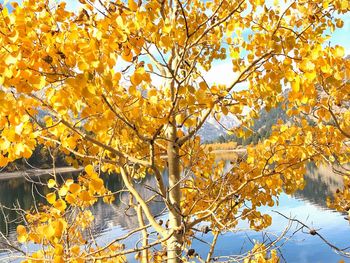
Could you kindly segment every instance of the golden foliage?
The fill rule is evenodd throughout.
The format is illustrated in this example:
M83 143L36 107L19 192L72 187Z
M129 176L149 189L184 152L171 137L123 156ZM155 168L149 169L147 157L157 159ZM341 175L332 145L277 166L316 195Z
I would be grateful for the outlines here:
M179 253L172 244L189 245L193 237L192 227L205 220L217 231L235 228L239 219L247 219L253 229L260 230L271 224L271 216L259 213L259 207L265 205L273 206L281 192L291 193L304 186L303 176L308 160L318 164L326 162L342 165L349 163L350 95L350 61L344 58L344 47L327 45L331 32L344 25L339 15L349 12L350 6L347 0L292 1L288 6L280 5L278 1L254 1L200 0L184 1L99 1L99 9L90 1L80 0L80 11L69 11L63 1L51 7L51 0L26 0L14 4L11 13L6 5L0 9L0 86L0 167L19 158L29 158L37 144L59 147L67 156L67 161L74 166L85 165L85 171L78 181L68 180L61 185L52 180L47 183L51 191L46 197L48 204L40 211L28 213L28 226L20 226L17 230L20 242L32 242L44 245L44 249L32 253L27 261L51 259L55 262L85 262L93 254L94 258L114 262L124 258L115 256L120 247L111 247L100 252L90 250L82 252L80 247L85 241L82 233L94 220L88 210L100 197L109 203L113 200L98 173L120 173L127 190L133 196L131 207L141 207L142 212L160 237L170 253ZM251 126L262 108L268 110L282 103L291 119L288 123L277 122L269 138L252 147L247 147L247 158L234 159L229 166L217 160L196 134L208 118L215 118L219 123L223 115L233 115L242 125L231 132L239 136L249 136ZM171 217L169 229L158 223L149 211L148 200L143 200L132 184L134 179L144 178L148 174L158 180L154 190L165 203ZM236 77L229 86L208 82L206 74L218 61L229 59ZM66 219L66 211L77 210L74 222ZM346 188L343 195L337 196L336 203L349 200ZM170 175L163 180L161 170L170 169ZM66 236L72 239L69 248L64 240ZM262 262L263 254L255 257L257 262ZM233 143L225 146L210 146L229 148L234 147ZM98 172L93 168L98 164Z
M103 183L96 189L95 181L100 179L91 165L85 166L85 173L81 174L75 183L72 179L67 180L61 185L52 187L53 191L46 195L48 205L43 206L40 212L35 211L26 213L26 218L27 226L20 225L17 227L18 241L22 243L30 242L35 244L42 245L42 248L28 255L28 259L23 261L27 263L40 261L67 262L86 262L96 257L103 255L104 259L100 262L125 262L125 256L112 256L116 253L120 252L123 248L122 244L115 243L110 246L102 247L91 246L92 242L86 231L91 227L94 222L94 217L89 209L100 198L107 202L114 200L114 196L104 187ZM83 192L88 197L82 197ZM109 259L111 256L113 260Z

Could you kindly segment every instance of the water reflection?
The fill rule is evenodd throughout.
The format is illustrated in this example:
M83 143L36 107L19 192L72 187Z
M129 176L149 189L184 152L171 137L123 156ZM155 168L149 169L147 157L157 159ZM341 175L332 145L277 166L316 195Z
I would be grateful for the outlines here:
M0 232L5 233L12 239L17 225L21 219L19 214L12 208L16 207L25 210L29 210L33 208L34 200L35 200L39 203L44 201L43 195L48 194L48 188L42 185L40 185L41 181L39 180L46 180L43 178L31 179L39 184L29 182L23 178L13 178L15 179L3 180L0 181L0 203L3 207L0 216ZM38 189L41 195L38 194Z
M0 203L4 208L2 213L0 213L0 231L6 234L10 241L16 240L16 228L22 219L15 209L7 209L10 208L19 207L25 211L33 209L35 203L44 203L46 194L50 192L45 182L51 178L49 175L38 178L30 178L30 180L23 178L17 178L0 181ZM90 209L95 217L93 228L94 233L102 233L114 226L118 226L124 229L132 229L138 226L137 218L133 209L128 209L129 195L123 192L117 195L115 200L111 205L107 204L100 200ZM141 181L135 182L135 187L144 199L150 198L155 193L143 186L151 186L156 184L153 178L147 178ZM101 175L107 188L115 193L123 187L121 178L117 175ZM151 203L150 209L154 216L162 214L165 206L163 202L156 200ZM66 173L57 177L63 179L76 179L78 173ZM0 249L2 247L0 241ZM6 215L6 221L4 217Z
M309 163L307 167L307 172L305 176L306 182L304 189L295 193L295 197L309 202L320 207L324 209L329 209L326 204L326 199L334 194L336 190L342 188L343 184L342 176L333 172L331 166L324 166L316 167L313 163Z
M117 196L115 201L110 205L105 203L101 200L94 205L92 211L95 216L95 223L94 227L97 233L102 232L111 227L117 225L124 229L132 229L138 227L138 222L136 214L134 209L129 209L128 203L129 201L129 195L125 193L122 193ZM144 187L145 185L149 186L156 185L155 179L151 178L147 178L141 181L135 183L135 187L138 191L143 199L148 199L155 193L148 189L149 188ZM122 183L120 178L116 174L111 176L105 176L104 180L105 180L107 187L112 191L116 191L122 189ZM150 209L152 214L156 216L160 216L163 212L165 207L164 203L159 200L156 200L150 203ZM118 183L114 182L118 181Z
M340 246L346 246L350 244L350 240L345 239L350 236L348 222L344 220L343 216L327 209L325 199L343 185L341 176L334 174L329 167L316 167L310 163L306 177L306 186L302 191L298 191L293 198L283 194L279 199L280 206L273 208L287 215L292 215L316 228L320 227L323 235ZM112 205L107 205L99 201L92 209L95 216L95 222L93 228L95 233L100 233L100 241L107 242L133 228L139 225L132 209L128 210L128 194L119 194ZM314 237L301 233L285 245L281 251L288 262L335 262L341 258L321 241ZM43 185L36 186L22 178L6 180L0 181L0 203L10 208L16 203L26 210L31 209L35 198L37 202L41 202L45 199L36 193L38 192L44 195L50 191ZM217 256L228 254L239 254L243 251L247 251L253 246L247 240L247 234L250 239L259 239L262 234L252 231L220 236L215 254ZM104 180L107 187L112 191L122 190L122 183L120 177L116 175L105 175ZM151 186L156 184L151 177L134 184L144 198L149 198L153 192L144 187L145 184ZM273 224L268 230L279 234L288 221L278 216L273 215ZM161 215L165 205L161 202L153 202L150 209L154 215ZM15 241L16 220L8 224L8 238ZM209 248L205 244L195 241L193 245L199 253L206 254ZM0 212L0 230L4 233L7 229L3 216ZM13 211L5 211L9 220L15 220L18 215ZM136 235L126 242L133 246L138 241ZM271 213L271 208L261 208L262 212ZM65 174L64 178L74 178L76 174ZM232 155L229 161L233 161L238 156ZM212 237L208 235L203 239L210 241ZM41 177L44 183L50 177ZM134 261L132 255L127 261ZM246 228L243 221L241 227Z

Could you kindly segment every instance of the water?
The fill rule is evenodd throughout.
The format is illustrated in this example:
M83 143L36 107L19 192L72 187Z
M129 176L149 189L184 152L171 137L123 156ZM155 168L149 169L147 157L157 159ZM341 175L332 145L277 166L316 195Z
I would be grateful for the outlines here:
M317 168L310 165L306 176L307 184L304 190L298 192L293 196L281 195L279 199L279 207L260 208L262 212L270 213L273 218L273 224L263 233L248 230L235 233L228 233L219 237L214 256L231 255L238 255L252 248L251 240L261 240L274 237L275 234L281 233L288 223L286 219L271 210L276 210L288 216L294 217L314 228L329 241L340 248L350 246L350 227L343 215L327 208L325 201L329 195L342 185L341 177L334 174L326 167ZM338 255L318 237L299 231L292 236L297 227L295 223L288 232L285 237L290 239L278 250L283 257L281 262L296 263L310 262L319 263L337 262L342 259L346 262L350 262L349 260ZM98 242L107 243L117 237L127 233L131 229L139 225L134 214L129 211L125 214L127 199L126 195L120 195L111 206L99 201L94 207L93 211L95 218L94 232L98 233ZM34 199L40 202L44 200L37 192L45 195L49 190L44 185L35 187L33 183L29 182L22 178L6 180L0 181L0 203L10 208L15 204L26 210L32 208ZM11 241L16 239L17 214L13 211L4 210L11 223L6 225L2 214L0 212L0 231L5 232ZM122 186L121 179L116 175L104 177L107 187L112 191L120 190ZM160 202L154 202L151 206L151 212L166 220L166 215L162 214L165 205ZM199 254L205 256L209 249L208 245L195 239L193 246ZM126 247L133 247L139 239L139 235L134 235L126 240ZM210 242L212 238L211 234L197 236L199 238ZM146 198L152 193L144 189L141 194ZM155 183L149 178L142 183L151 185ZM248 227L243 221L239 226L242 230ZM64 178L73 178L75 174L65 174ZM43 183L50 177L40 177ZM134 261L134 257L130 254L128 261ZM140 183L137 188L142 188Z

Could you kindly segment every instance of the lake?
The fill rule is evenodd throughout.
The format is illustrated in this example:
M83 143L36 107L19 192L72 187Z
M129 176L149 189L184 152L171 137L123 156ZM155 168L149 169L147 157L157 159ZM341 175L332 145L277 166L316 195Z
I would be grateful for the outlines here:
M281 195L279 199L279 206L262 208L261 211L270 213L273 218L273 223L264 233L248 230L240 231L219 236L214 256L230 255L237 255L252 248L252 240L260 240L272 237L276 234L281 233L289 221L271 210L276 210L286 215L297 219L314 228L329 241L340 248L350 246L350 229L349 222L345 220L343 215L327 208L325 201L327 196L331 195L337 188L341 188L342 182L341 177L332 173L331 169L324 167L316 167L309 165L306 177L307 184L303 190L298 192L293 196ZM318 237L299 231L293 235L298 226L294 223L285 237L290 239L278 250L282 256L281 262L296 263L310 262L319 263L337 262L342 259L346 262L350 262L350 260L337 254ZM134 214L128 210L125 215L126 204L126 196L120 195L111 206L99 201L92 210L95 217L94 231L98 237L99 242L106 243L121 235L125 234L129 230L139 225ZM39 202L44 200L43 196L50 191L43 185L38 185L21 178L0 181L0 203L10 208L15 204L25 209L30 209L33 205L34 198ZM7 235L10 240L16 240L17 214L13 211L3 210L11 222L7 225L1 212L0 215L0 230ZM199 254L205 255L209 248L205 241L211 241L212 236L209 234L197 237L205 242L194 240L193 246ZM109 190L115 191L122 188L122 181L117 175L103 177ZM151 207L152 213L158 214L166 220L166 215L162 214L164 206L162 202L154 202ZM133 247L137 242L140 236L132 235L125 243L127 247ZM138 184L139 188L144 183L151 184L155 182L148 178ZM146 197L152 194L145 189L141 194ZM242 229L247 229L247 225L243 222L238 225ZM45 182L48 177L41 177L34 180ZM73 178L75 174L64 174L65 178ZM131 254L128 258L128 262L136 261ZM4 259L0 256L0 262L11 262ZM0 242L0 250L4 246Z

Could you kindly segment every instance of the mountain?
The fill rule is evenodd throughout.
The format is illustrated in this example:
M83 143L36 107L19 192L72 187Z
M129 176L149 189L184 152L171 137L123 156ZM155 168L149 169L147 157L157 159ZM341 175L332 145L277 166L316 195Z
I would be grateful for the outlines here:
M236 135L227 135L224 128L222 128L217 122L216 124L210 121L203 126L199 133L202 137L204 142L219 142L221 143L230 141L234 141L238 143L238 145L246 145L252 143L257 143L260 139L269 137L272 130L272 126L276 124L279 119L283 120L285 122L288 118L287 114L283 109L281 105L274 108L267 112L265 108L260 111L260 116L256 119L252 128L254 132L251 136L245 139L237 137ZM228 119L230 120L223 120L228 122L226 127L234 127L239 126L239 122L235 120L234 116Z
M280 105L275 108L273 108L269 111L268 112L264 109L261 110L259 118L255 120L253 127L253 130L263 136L270 135L272 126L276 124L279 119L283 120L285 122L288 118L288 117L285 111L283 110L281 105Z
M239 124L238 120L233 116L231 115L221 116L220 122L218 122L215 118L211 117L207 120L199 131L198 133L201 138L203 142L211 142L217 140L219 137L228 135L227 134L227 130L228 130L239 125Z

